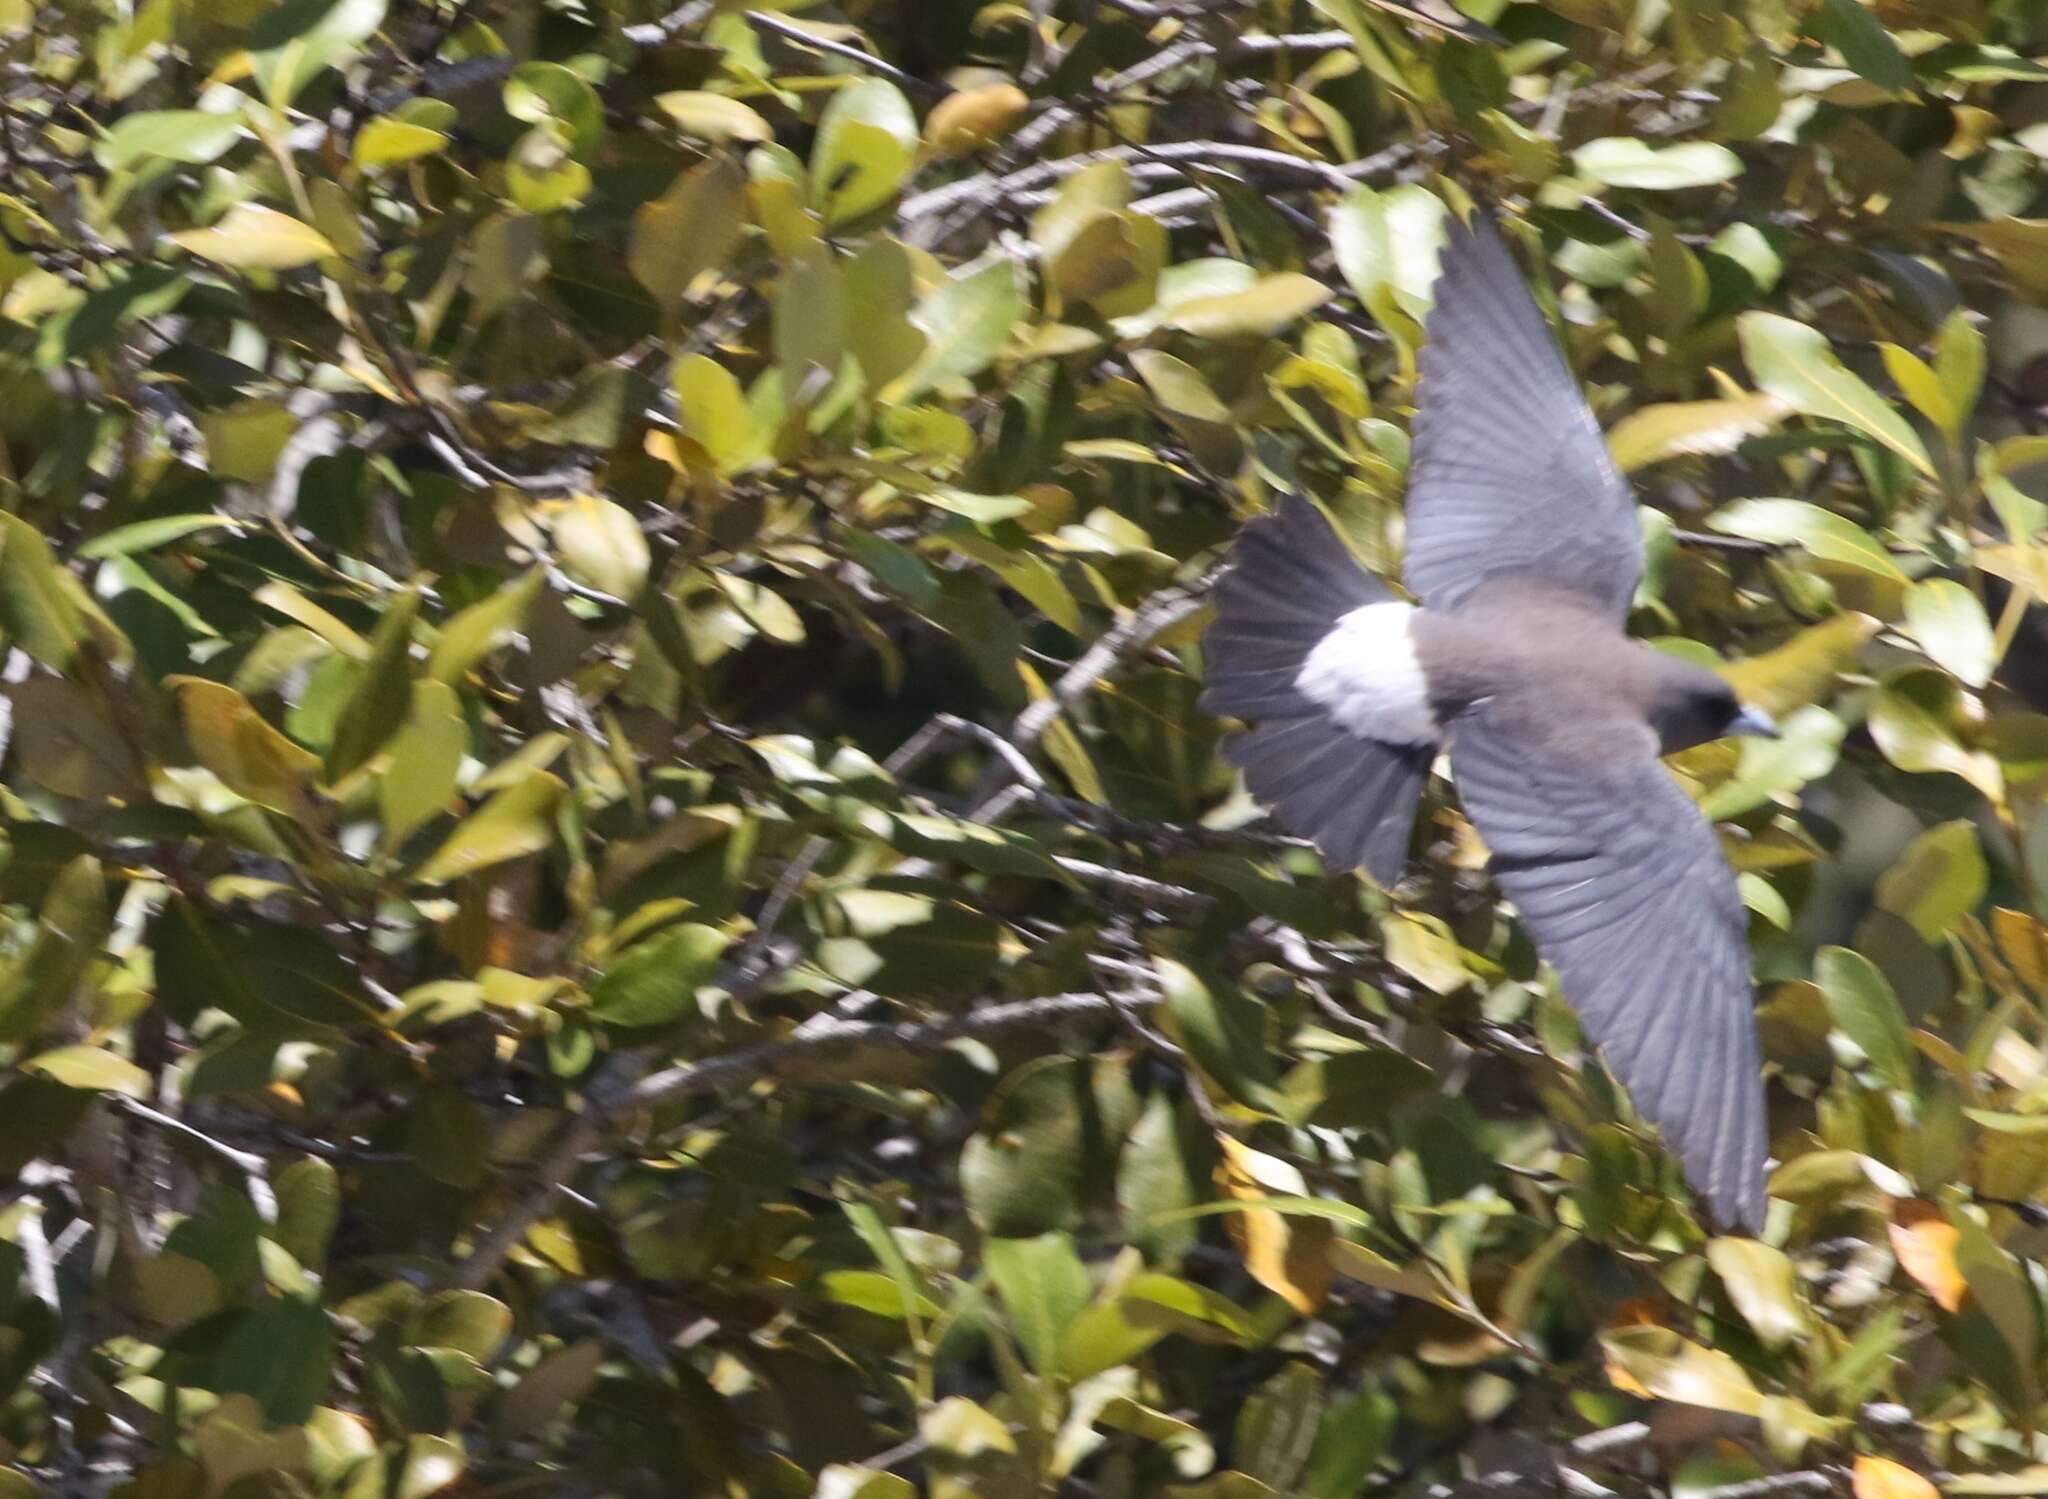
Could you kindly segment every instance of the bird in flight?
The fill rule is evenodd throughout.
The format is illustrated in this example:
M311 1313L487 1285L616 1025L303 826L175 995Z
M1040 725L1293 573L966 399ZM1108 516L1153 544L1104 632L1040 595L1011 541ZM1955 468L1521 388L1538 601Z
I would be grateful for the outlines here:
M1408 499L1405 581L1420 607L1401 601L1354 560L1320 509L1297 495L1243 528L1205 640L1206 707L1251 723L1225 746L1253 794L1335 866L1360 866L1384 887L1401 875L1425 779L1445 741L1463 805L1492 854L1492 868L1610 1068L1681 1159L1691 1183L1721 1223L1757 1231L1765 1214L1766 1128L1745 909L1714 832L1659 758L1728 734L1776 734L1769 716L1741 704L1723 677L1626 637L1625 623L1643 565L1637 508L1553 336L1492 222L1480 214L1469 227L1451 219L1421 362Z

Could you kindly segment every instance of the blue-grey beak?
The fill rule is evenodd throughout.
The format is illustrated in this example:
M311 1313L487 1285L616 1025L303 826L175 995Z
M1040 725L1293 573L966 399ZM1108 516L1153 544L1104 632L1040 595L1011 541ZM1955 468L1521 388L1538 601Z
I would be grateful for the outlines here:
M1780 730L1772 716L1760 709L1749 705L1743 705L1730 726L1730 735L1762 737L1774 739L1780 737Z

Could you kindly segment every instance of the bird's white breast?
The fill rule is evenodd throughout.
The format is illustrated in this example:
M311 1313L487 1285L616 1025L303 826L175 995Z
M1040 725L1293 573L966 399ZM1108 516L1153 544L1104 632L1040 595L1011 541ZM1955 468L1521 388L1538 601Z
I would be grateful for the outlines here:
M1363 606L1345 614L1309 654L1295 679L1296 688L1351 732L1388 744L1424 744L1438 739L1441 729L1430 706L1426 680L1416 654L1411 626L1416 607L1402 602L1388 601Z

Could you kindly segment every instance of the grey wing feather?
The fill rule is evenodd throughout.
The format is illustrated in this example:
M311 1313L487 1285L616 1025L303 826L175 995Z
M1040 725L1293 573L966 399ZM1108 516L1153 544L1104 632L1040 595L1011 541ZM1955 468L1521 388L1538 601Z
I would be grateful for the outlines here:
M1610 460L1607 444L1552 333L1492 222L1480 216L1469 229L1451 219L1421 360L1407 514L1406 581L1429 607L1450 610L1490 576L1530 573L1591 598L1614 619L1625 619L1641 570L1641 528L1632 494Z
M1314 840L1332 867L1362 866L1381 885L1391 885L1403 870L1434 748L1378 742L1345 729L1298 689L1296 678L1309 655L1344 615L1361 606L1392 600L1391 591L1359 566L1320 509L1299 495L1286 497L1272 514L1250 521L1239 535L1234 564L1215 588L1216 615L1203 641L1207 670L1204 707L1258 723L1226 740L1225 755L1243 770L1248 787L1292 832Z
M1760 1229L1765 1209L1766 1124L1745 909L1712 829L1656 757L1654 742L1640 724L1615 723L1605 755L1555 755L1510 710L1484 705L1453 729L1451 764L1467 809L1493 854L1495 875L1555 970L1592 1043L1683 1163L1690 1181L1723 1223ZM1617 750L1630 734L1642 741L1639 755Z

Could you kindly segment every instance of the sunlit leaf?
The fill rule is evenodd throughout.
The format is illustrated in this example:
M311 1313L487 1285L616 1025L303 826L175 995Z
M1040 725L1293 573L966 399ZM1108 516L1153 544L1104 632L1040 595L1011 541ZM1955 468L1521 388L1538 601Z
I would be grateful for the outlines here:
M1867 434L1930 476L1934 471L1919 437L1896 411L1837 358L1823 332L1805 323L1771 313L1749 311L1736 320L1745 360L1759 387L1805 415L1841 423Z

